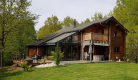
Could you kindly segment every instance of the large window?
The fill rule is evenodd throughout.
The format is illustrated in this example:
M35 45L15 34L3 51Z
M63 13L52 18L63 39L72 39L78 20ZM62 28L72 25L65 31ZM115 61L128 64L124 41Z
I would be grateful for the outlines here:
M51 53L51 51L54 51L55 53L55 46L48 46L48 56L52 56Z
M68 37L60 41L62 43L79 43L81 41L81 37L80 34L75 34L73 35Z

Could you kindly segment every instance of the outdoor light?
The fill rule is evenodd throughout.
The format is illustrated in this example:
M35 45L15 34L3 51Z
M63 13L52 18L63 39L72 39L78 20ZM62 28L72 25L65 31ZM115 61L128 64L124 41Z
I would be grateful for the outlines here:
M118 59L117 55L116 58L117 59Z

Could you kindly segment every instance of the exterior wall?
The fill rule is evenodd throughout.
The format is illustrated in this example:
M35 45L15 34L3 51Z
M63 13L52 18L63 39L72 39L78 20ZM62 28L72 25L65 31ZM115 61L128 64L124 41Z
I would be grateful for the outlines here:
M81 32L81 60L82 58L82 54L83 44L82 46L83 42L83 34L86 33L91 33L89 32L95 33L96 29L97 30L99 31L97 32L102 34L102 30L104 30L104 34L108 34L108 28L101 25L94 25L90 27L85 29L85 31ZM83 53L84 52L88 52L88 46L85 46Z
M126 52L125 54L126 48L125 43L126 43L125 39L126 37L126 33L119 27L121 26L115 26L115 23L112 22L111 25L111 36L110 34L111 38L110 36L111 42L111 49L110 60L112 60L116 61L120 59L121 60L123 60L123 57L125 57ZM119 52L114 52L114 47L119 47ZM114 37L114 32L117 32L117 37ZM117 55L118 59L115 58Z
M126 39L125 41L126 37L126 34L122 28L118 25L115 24L118 24L113 21L111 21L108 23L107 26L110 26L110 24L109 23L111 23L111 24L110 33L110 46L108 47L104 47L105 49L105 54L109 55L109 48L110 50L110 60L112 60L116 61L120 59L121 60L123 60L123 56L124 58L126 54ZM90 27L85 29L82 33L81 31L81 60L82 58L82 52L83 46L82 45L83 39L83 35L84 33L88 33L93 32L94 34L97 29L98 31L98 33L102 33L102 30L104 30L104 34L109 34L108 32L108 28L101 25L102 26L98 25L94 25ZM114 47L119 47L119 52L114 52ZM88 47L85 47L83 52L88 52ZM114 32L117 32L117 37L114 37ZM95 47L94 53L98 53L95 51L99 51L95 49L99 49ZM116 59L116 55L118 58L119 59Z
M32 57L32 56L37 54L37 47L35 46L29 46L28 49L28 57Z
M104 30L104 34L108 34L108 28L105 27L101 25L94 25L90 27L84 30L86 31L83 33L88 33L93 32L94 34L97 29L99 31L97 32L102 34L102 30Z
M45 47L42 46L38 46L38 49L37 49L37 46L30 46L28 47L28 55L29 57L32 57L33 55L40 55L43 56L45 52ZM37 51L37 50L39 50ZM38 53L37 52L38 52Z

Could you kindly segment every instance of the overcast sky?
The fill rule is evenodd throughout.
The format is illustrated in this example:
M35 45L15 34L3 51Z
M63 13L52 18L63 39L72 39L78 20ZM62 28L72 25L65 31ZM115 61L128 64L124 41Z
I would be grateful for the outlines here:
M52 16L52 14L57 16L60 21L64 21L63 20L66 16L70 16L71 18L76 19L80 24L80 22L85 20L86 18L90 18L91 20L91 16L93 16L95 12L100 12L104 15L109 13L113 9L116 4L116 0L32 0L32 6L29 7L29 11L30 9L31 13L41 15L38 20L38 22L35 26L35 28L38 32L39 28L41 28L44 24L44 23L47 18Z

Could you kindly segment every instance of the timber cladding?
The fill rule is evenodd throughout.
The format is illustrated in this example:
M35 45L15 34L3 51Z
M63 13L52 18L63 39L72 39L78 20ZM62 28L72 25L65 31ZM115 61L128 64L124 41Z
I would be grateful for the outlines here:
M87 28L82 32L81 33L81 59L82 57L82 51L83 47L82 46L83 38L83 34L86 33L90 33L90 32L94 33L98 32L96 33L101 33L102 35L102 30L104 30L104 34L108 34L107 35L109 34L108 28L109 26L110 28L110 49L109 47L103 47L101 48L105 48L105 53L107 56L109 52L109 48L110 50L110 60L116 61L120 59L121 60L123 61L123 57L127 56L126 55L126 39L125 39L127 34L125 32L123 28L114 21L111 21L109 22L110 24L105 25L108 26L108 27L106 27L102 25L99 24L91 26L92 27ZM101 53L97 51L100 49L99 48L95 46L94 50L95 48L94 53L96 55ZM84 49L84 52L88 52L88 47L87 45ZM117 52L117 48L119 48L119 52ZM114 49L116 48L116 53Z
M28 49L28 57L32 57L34 55L41 55L42 56L45 52L45 47L41 46L36 47L38 46L29 46Z
M123 60L123 57L125 57L125 52L126 50L125 43L126 45L125 40L126 32L125 34L124 30L120 29L120 26L115 26L115 23L112 22L111 25L111 29L110 27L111 31L111 36L110 34L111 38L110 36L111 42L111 53L110 58L111 60L115 60L116 61L120 59L121 60ZM119 52L115 52L115 50L118 46L119 50ZM119 58L116 58L117 57Z

